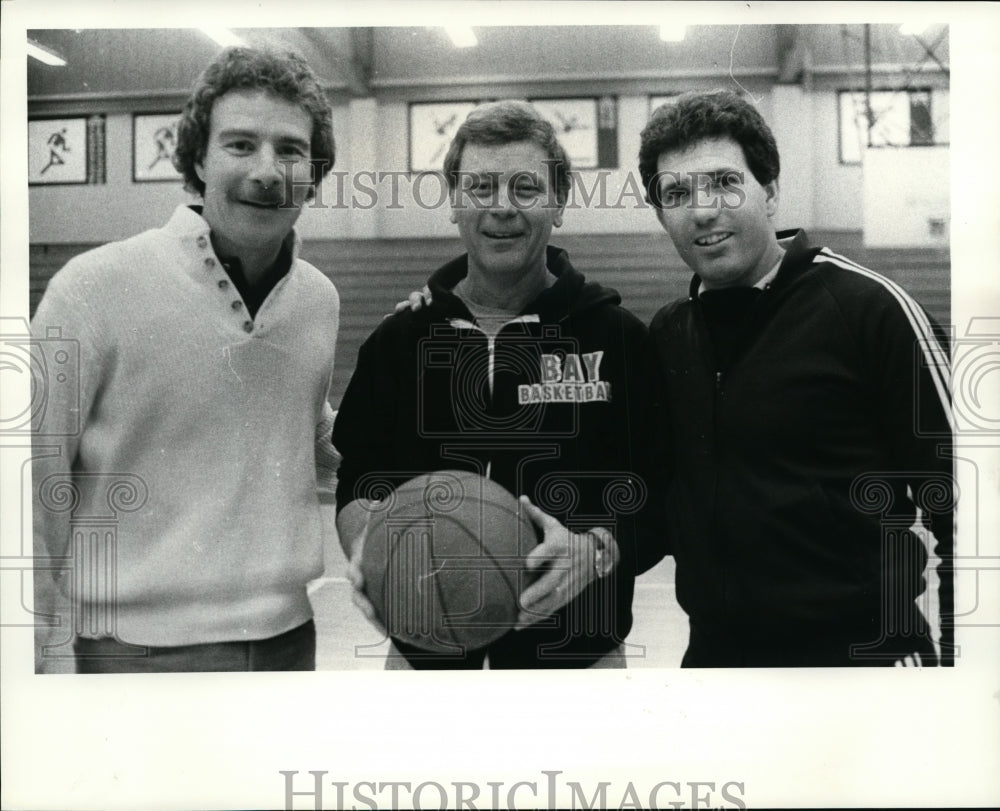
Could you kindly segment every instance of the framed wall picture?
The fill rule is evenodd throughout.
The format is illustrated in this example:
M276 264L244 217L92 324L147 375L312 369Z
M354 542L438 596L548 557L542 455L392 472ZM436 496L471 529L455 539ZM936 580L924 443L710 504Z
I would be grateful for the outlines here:
M555 128L557 137L567 153L574 169L593 169L600 165L598 151L598 107L596 98L576 98L572 99L532 99L531 103Z
M936 88L904 88L870 91L872 114L870 133L865 92L860 90L842 90L838 92L840 129L839 144L840 149L839 158L841 164L860 164L866 147L910 147L944 145L949 142L949 90Z
M476 102L450 102L434 103L414 102L409 105L409 168L411 172L442 171L443 161L451 141L455 133L466 117L476 106Z
M28 173L29 185L58 184L84 184L90 182L88 174L88 158L93 146L88 143L88 117L68 117L28 120Z
M182 178L172 164L172 160L177 140L177 124L181 114L177 112L154 114L133 114L133 180L137 182L158 181L177 181Z

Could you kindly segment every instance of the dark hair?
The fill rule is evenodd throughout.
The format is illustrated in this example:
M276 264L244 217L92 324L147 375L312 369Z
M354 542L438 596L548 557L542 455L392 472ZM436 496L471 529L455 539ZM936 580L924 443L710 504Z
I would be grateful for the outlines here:
M684 150L705 139L729 137L741 146L748 167L759 184L766 185L778 177L780 170L779 153L772 132L757 109L743 97L729 90L685 93L657 108L642 131L639 154L639 171L650 202L658 206L658 185L655 181L659 158L664 152Z
M205 185L195 172L195 165L203 161L208 142L212 109L215 101L229 92L243 90L261 90L303 107L312 117L311 154L313 187L317 186L334 165L335 151L330 105L314 73L303 58L292 52L280 53L263 49L244 47L233 47L223 50L198 79L179 120L173 163L185 180L185 188L200 195L204 195Z
M518 100L502 100L476 107L460 126L453 139L444 160L444 171L450 190L454 191L458 187L462 154L466 144L497 145L526 141L534 142L545 151L549 168L549 181L556 194L557 201L563 205L569 196L571 163L567 154L556 138L554 127L529 103Z

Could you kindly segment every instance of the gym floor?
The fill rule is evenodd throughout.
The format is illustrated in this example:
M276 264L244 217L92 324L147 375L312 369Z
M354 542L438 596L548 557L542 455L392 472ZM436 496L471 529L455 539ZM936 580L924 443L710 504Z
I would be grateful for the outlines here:
M326 576L312 583L310 589L317 628L317 670L382 670L389 642L363 616L351 601L350 586L345 577L346 561L337 543L335 531L328 531L326 554ZM633 604L634 626L625 644L629 667L678 667L686 646L688 630L687 618L676 602L674 588L674 564L672 558L667 558L637 580ZM324 516L328 530L332 530L333 510L324 504Z

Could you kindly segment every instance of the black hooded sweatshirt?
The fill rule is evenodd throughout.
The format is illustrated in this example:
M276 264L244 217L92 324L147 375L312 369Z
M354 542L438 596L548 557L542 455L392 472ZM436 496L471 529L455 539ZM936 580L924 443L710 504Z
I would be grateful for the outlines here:
M558 279L490 340L461 300L450 291L469 271L465 255L441 267L429 280L433 303L416 312L408 310L385 319L360 348L356 369L340 405L332 441L344 458L338 476L338 509L357 498L371 497L368 486L395 486L415 476L437 470L467 470L486 475L515 495L527 494L535 504L576 532L603 525L615 535L622 557L615 573L595 582L551 619L506 635L489 647L490 668L584 667L620 644L630 631L634 576L655 564L664 554L656 512L662 490L656 482L657 452L653 354L645 325L621 306L618 292L588 281L570 263L565 250L547 248L547 268Z

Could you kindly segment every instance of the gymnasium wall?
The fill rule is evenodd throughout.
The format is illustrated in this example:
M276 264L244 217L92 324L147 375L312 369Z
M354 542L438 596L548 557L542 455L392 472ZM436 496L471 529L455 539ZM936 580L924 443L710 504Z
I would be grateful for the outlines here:
M395 304L413 290L419 290L433 270L462 251L457 237L427 238L308 240L303 247L303 256L322 270L337 286L341 299L340 325L331 402L338 404L355 365L359 346ZM568 251L575 265L590 279L618 289L624 304L646 324L659 307L687 293L690 273L663 232L614 235L560 234L553 242ZM949 256L944 249L905 249L881 250L864 247L859 232L813 231L814 241L874 269L899 282L942 324L950 323ZM94 245L75 243L31 247L30 307L33 313L49 279L69 258Z
M864 154L863 210L865 215L863 231L866 245L877 247L920 246L947 246L950 241L950 155L948 147L928 147L920 150L868 149ZM884 181L886 175L894 179L891 185ZM883 215L888 211L894 212L891 217Z
M304 210L297 227L304 240L303 255L329 275L341 293L342 310L332 402L337 405L352 371L359 345L397 301L423 285L430 271L462 250L446 206L427 206L443 194L443 180L432 174L421 177L424 205L418 205L411 190L417 176L408 175L408 102L426 100L422 87L403 84L361 99L331 93L337 150L335 173L321 188L314 205ZM866 220L885 209L880 220L890 228L897 209L891 189L912 188L912 165L932 155L924 147L892 151L907 154L907 162L879 161L881 197L868 196L870 211L866 213L862 165L840 163L838 90L859 86L858 75L813 72L809 81L782 84L763 74L740 75L738 85L754 99L773 130L781 153L780 203L775 228L806 227L818 244L824 244L899 281L942 323L950 322L950 265L947 241L917 249L881 250L865 243L862 233ZM617 98L618 167L602 170L608 206L571 205L552 242L569 250L575 264L591 278L620 290L624 304L646 323L660 306L685 293L690 276L649 208L637 200L639 134L648 119L651 95L735 85L736 79L720 72L671 80L634 80L600 90ZM162 224L177 204L192 201L178 182L134 183L131 176L132 113L180 109L180 96L154 110L149 99L88 100L87 109L45 110L50 113L106 112L107 184L96 186L34 186L29 189L31 260L30 308L33 313L49 279L70 257L90 247ZM593 89L579 80L567 87L541 82L439 87L431 92L433 100L588 95ZM359 172L398 172L395 200L388 183L378 184L378 196L351 193ZM578 181L590 191L599 180L598 170L581 170ZM875 86L894 87L901 77L892 71L875 77ZM944 88L948 78L936 75L920 81Z
M305 239L450 237L454 233L445 209L432 206L444 186L435 175L422 179L421 206L414 202L410 176L400 180L397 207L390 207L389 183L380 184L374 206L369 194L353 194L356 205L351 205L351 183L359 171L405 172L407 167L407 101L360 99L335 103L333 119L338 151L335 171L348 173L342 181L347 192L338 195L335 179L326 181L318 199L323 205L305 209L298 228ZM831 230L860 231L863 226L862 166L839 163L836 86L808 90L798 86L748 81L744 84L773 128L782 154L781 203L775 227L818 227ZM191 200L178 182L133 182L131 165L132 111L125 109L106 114L107 181L102 185L29 187L29 240L34 245L107 241L122 238L163 222L177 204ZM655 233L660 229L652 212L638 201L628 177L639 178L635 167L640 132L649 114L649 95L618 95L618 167L605 172L608 206L583 205L582 201L565 216L563 234ZM889 166L881 182L887 187L906 181L906 172ZM580 172L581 184L590 191L598 181L596 169ZM677 85L676 90L716 86L721 80L707 79ZM90 102L92 112L102 111L100 102ZM150 112L146 102L140 111Z

